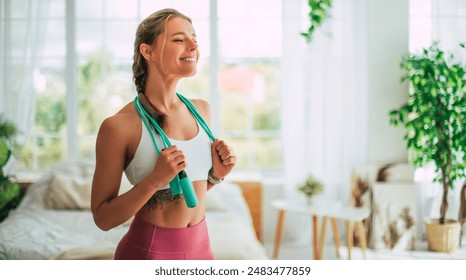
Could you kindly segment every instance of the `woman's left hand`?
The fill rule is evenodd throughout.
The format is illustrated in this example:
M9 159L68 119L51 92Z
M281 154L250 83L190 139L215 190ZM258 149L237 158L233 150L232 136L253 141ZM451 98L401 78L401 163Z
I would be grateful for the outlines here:
M236 164L237 160L235 155L233 149L224 142L224 141L217 138L211 145L212 158L213 170L213 175L218 178L222 179L226 177L232 170Z

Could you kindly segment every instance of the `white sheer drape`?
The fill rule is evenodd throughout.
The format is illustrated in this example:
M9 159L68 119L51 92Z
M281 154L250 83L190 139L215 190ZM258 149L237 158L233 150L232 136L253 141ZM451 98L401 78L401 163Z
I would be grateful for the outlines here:
M440 41L440 48L453 52L456 57L462 61L466 61L466 50L459 48L459 43L466 43L466 0L410 0L410 14L411 18L410 35L410 51L415 52L419 51L423 48L427 47L435 40Z
M325 182L328 198L348 199L349 171L352 165L367 161L367 103L365 43L365 11L363 1L351 0L334 1L332 17L318 33L310 46L306 46L303 39L297 34L303 27L305 13L294 11L294 17L284 18L286 27L290 28L285 33L285 52L287 56L283 66L283 115L287 180L292 194L295 186L304 179L305 175L311 173ZM288 1L296 3L290 9L303 8L302 1ZM296 14L303 14L301 18L296 17Z
M0 84L1 86L0 97L1 104L0 109L6 118L16 123L21 133L18 139L19 144L24 144L34 119L35 92L41 81L38 79L39 67L39 63L38 59L43 47L45 30L49 13L49 5L50 0L41 1L27 0L18 1L6 0L1 0L0 7L1 20L0 23L0 43L1 47L0 70ZM10 171L15 168L12 160L6 168L6 171Z
M466 63L466 50L459 47L459 43L466 43L466 0L431 0L432 22L431 24L432 28L431 34L432 40L436 40L440 41L440 47L453 53L457 59L462 61L462 63Z
M324 181L327 188L326 196L330 199L337 199L347 202L349 197L350 170L356 164L367 162L367 150L368 128L367 124L368 110L367 70L366 59L366 30L364 1L350 0L342 1L334 1L335 5L332 11L332 18L327 27L331 37L320 33L316 40L309 50L305 67L307 75L305 92L309 92L308 109L308 129L309 149L308 154L309 170Z
M283 133L285 148L286 195L288 199L304 202L303 195L296 191L297 185L303 181L306 175L311 174L324 182L326 192L320 197L326 200L338 200L346 204L349 200L350 171L353 165L367 161L367 111L368 103L366 53L366 7L363 0L343 0L335 1L331 12L332 18L319 30L310 46L306 45L299 32L305 30L307 22L307 1L284 1L284 54L286 58L283 63L282 84Z

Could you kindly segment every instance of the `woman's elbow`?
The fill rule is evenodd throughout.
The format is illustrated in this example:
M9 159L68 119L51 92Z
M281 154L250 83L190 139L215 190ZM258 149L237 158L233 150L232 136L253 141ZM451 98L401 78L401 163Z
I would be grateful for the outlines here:
M92 210L93 218L94 222L98 228L104 231L107 231L113 228L114 228L114 225L113 227L110 220L109 222L109 219L101 215L97 209L95 211L94 209Z
M94 221L97 227L103 231L108 231L113 228L115 227L111 225L111 224L107 222L102 219L100 219L94 215Z

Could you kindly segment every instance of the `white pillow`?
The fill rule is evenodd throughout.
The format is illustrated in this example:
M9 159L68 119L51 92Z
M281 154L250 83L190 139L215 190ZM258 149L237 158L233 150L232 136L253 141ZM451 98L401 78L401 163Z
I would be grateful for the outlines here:
M50 209L90 209L92 177L79 177L61 173L57 173L52 175L48 188L44 196L44 207Z
M409 164L405 163L398 163L388 168L387 173L388 173L387 180L389 182L414 182L414 179L415 167Z
M75 209L90 210L91 193L93 177L93 173L69 174L57 172L52 174L48 187L44 195L44 207L48 209ZM132 186L123 173L119 194L123 193L131 189Z
M206 206L206 211L223 211L227 210L225 201L224 200L222 196L222 189L218 185L207 191L206 197L206 201L205 208Z

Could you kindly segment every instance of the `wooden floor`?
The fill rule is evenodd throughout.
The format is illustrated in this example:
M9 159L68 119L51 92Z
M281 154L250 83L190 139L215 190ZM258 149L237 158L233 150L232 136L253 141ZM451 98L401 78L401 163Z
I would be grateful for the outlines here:
M454 252L449 254L443 253L437 253L428 251L426 242L418 242L416 245L416 251L400 251L376 250L367 249L367 260L406 260L410 259L425 260L466 260L466 239L464 236L461 248ZM310 242L304 243L298 243L282 242L280 249L279 259L286 260L307 260L312 258L312 246ZM324 252L323 260L337 260L335 248L332 243L327 243ZM352 259L359 260L363 260L362 251L358 248L353 248L352 253ZM347 258L347 251L344 242L341 242L340 249L341 259L346 260ZM273 251L273 243L265 243L267 253L271 258Z

